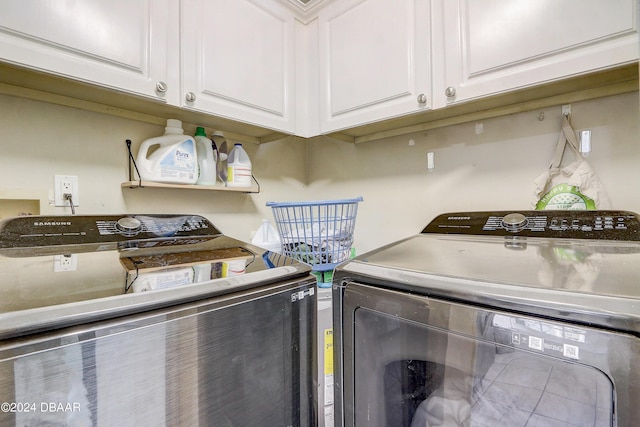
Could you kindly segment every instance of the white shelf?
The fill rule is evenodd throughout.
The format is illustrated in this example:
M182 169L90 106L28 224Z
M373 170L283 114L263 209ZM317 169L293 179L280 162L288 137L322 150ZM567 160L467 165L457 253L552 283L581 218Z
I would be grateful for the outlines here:
M159 188L170 189L193 190L218 191L228 192L251 193L259 193L260 189L259 184L254 180L251 187L227 187L220 185L198 185L176 184L161 183L149 181L128 181L121 184L122 188L129 188L133 189L142 188Z

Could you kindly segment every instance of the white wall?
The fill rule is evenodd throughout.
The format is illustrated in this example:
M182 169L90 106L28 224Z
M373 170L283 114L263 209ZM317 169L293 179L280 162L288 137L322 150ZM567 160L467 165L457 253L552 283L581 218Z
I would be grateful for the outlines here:
M264 218L273 218L266 201L283 201L335 199L363 196L356 225L355 244L358 254L418 232L436 215L448 211L525 209L529 207L534 179L548 167L560 127L560 106L482 121L483 133L476 133L476 122L357 145L322 138L305 141L293 138L260 145L243 144L253 162L255 175L261 184L261 194L244 194L188 190L148 189L121 189L121 183L128 180L125 139L134 141L134 153L142 140L164 133L163 127L97 113L8 96L0 94L0 199L40 197L42 213L70 213L69 208L49 207L54 174L78 175L81 201L77 214L162 213L197 213L208 217L226 234L247 241ZM572 122L576 130L592 129L593 151L588 158L608 191L613 207L640 212L640 124L637 92L572 104ZM426 172L426 154L429 150L435 152L436 170ZM186 131L193 133L194 127L186 127ZM537 119L542 111L545 120Z
M267 144L243 144L254 164L254 173L261 185L261 194L226 193L217 191L158 189L121 189L121 183L128 180L126 139L132 140L134 156L142 140L163 134L164 127L87 111L4 95L0 95L0 191L0 199L40 198L41 214L70 214L70 208L49 206L49 200L52 196L54 174L77 175L79 180L80 206L76 208L76 214L167 213L197 213L207 217L226 234L244 240L250 239L251 232L259 227L263 217L272 218L271 210L264 205L269 200L279 201L281 193L296 199L304 199L306 172L304 163L306 142L300 140L288 139ZM185 131L193 135L195 128L185 126Z
M310 175L309 193L320 198L364 196L356 223L355 244L358 254L416 233L438 214L455 211L529 209L534 189L533 181L549 166L560 128L561 106L482 121L483 133L476 132L476 122L373 142L351 145L327 139L310 143L308 155ZM575 130L592 129L593 152L587 158L608 191L613 208L640 212L640 127L637 92L572 104L572 123ZM429 150L435 153L435 171L426 172L426 154ZM544 120L539 120L539 113L544 113Z

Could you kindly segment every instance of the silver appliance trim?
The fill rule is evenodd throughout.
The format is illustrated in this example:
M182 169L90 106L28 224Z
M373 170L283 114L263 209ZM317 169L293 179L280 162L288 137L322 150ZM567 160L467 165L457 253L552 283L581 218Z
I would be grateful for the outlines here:
M376 283L383 287L389 283L394 283L393 289L401 289L418 293L435 298L447 299L503 309L508 311L538 315L571 322L593 325L640 335L640 314L638 309L640 303L638 299L570 292L559 289L544 289L511 284L495 283L461 278L447 277L414 271L391 269L387 267L352 261L341 268L340 276L342 284L353 273L361 280L365 279L370 283Z
M32 333L106 319L169 306L247 289L276 282L285 279L289 279L296 275L304 276L311 270L308 266L301 264L290 266L284 266L268 270L254 272L250 274L212 280L208 282L200 283L173 288L130 294L121 295L52 306L9 312L0 314L0 339L4 339Z

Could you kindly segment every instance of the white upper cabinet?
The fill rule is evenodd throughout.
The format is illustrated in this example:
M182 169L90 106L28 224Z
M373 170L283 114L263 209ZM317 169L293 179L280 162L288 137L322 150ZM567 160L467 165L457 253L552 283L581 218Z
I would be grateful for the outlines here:
M434 59L435 103L440 106L540 84L547 82L628 63L638 60L637 1L633 0L454 0L436 0L434 12L434 38L439 37L434 46L438 63Z
M318 21L319 31L320 128L323 133L428 109L432 106L430 62L430 0L339 0L319 11Z
M164 100L171 89L177 93L177 84L168 81L167 56L172 53L167 51L168 39L172 27L177 30L176 25L169 21L169 0L120 0L98 1L0 0L0 60L21 66L144 96Z
M278 2L269 0L183 0L181 14L181 73L182 89L181 106L188 108L281 131L293 133L295 127L294 100L294 15Z
M342 131L403 116L403 120L388 120L386 124L415 122L457 113L446 106L540 85L635 62L639 59L638 20L638 0L315 0L309 3L293 0L0 0L0 61L138 95L176 107L232 121L240 125L308 137ZM440 109L440 113L415 114Z

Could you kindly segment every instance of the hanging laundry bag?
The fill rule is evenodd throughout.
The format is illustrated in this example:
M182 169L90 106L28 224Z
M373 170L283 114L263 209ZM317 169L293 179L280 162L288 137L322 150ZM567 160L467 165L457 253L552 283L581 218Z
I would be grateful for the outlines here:
M535 181L536 187L534 193L531 208L538 210L585 210L608 209L610 205L606 191L595 172L579 151L576 135L569 121L569 116L563 114L562 121L562 126L552 162L548 170L541 174ZM577 160L563 167L561 166L566 146L573 150Z

